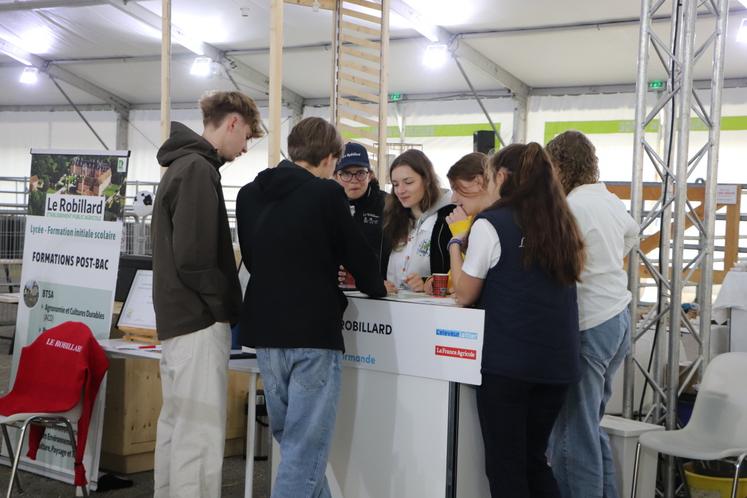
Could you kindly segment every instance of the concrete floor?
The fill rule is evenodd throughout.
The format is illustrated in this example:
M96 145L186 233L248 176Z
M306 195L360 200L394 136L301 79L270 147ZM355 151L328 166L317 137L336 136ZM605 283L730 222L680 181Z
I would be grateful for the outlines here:
M69 497L75 496L72 486L37 475L21 472L21 476L24 493L18 497L38 498ZM240 457L233 457L224 459L222 498L236 498L244 496L244 460ZM153 471L121 476L134 482L132 487L113 491L91 493L95 496L127 498L144 498L153 496ZM255 462L254 498L265 498L269 496L266 489L266 462ZM5 493L10 474L10 468L0 465L0 492Z
M24 472L20 472L21 478L25 492L22 496L36 498L71 497L75 495L72 486L37 475ZM245 460L240 456L224 459L222 498L244 497ZM153 497L153 471L123 476L119 476L133 481L133 487L113 491L92 493L96 496L138 498ZM12 334L12 327L0 327L0 395L7 392L11 361L11 357L8 353L9 340L5 339ZM268 461L255 461L253 496L257 498L268 498ZM5 494L10 475L10 468L0 464L0 494ZM101 473L106 473L106 469L100 469Z

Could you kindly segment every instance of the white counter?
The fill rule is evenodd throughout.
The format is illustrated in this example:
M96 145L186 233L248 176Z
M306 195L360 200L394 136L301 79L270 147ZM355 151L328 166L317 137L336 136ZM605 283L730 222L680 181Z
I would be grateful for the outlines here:
M457 307L452 299L427 297L408 293L382 300L371 299L348 293L349 304L343 318L343 333L346 347L342 377L342 390L327 472L333 498L382 498L440 497L483 498L489 495L482 459L482 443L472 387L456 383L480 384L484 311ZM278 456L278 447L273 444L273 480ZM459 465L460 454L468 465Z

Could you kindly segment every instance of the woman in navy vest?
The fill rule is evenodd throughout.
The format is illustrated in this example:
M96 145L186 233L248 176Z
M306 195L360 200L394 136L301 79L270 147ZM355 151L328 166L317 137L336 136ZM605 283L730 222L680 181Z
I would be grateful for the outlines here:
M485 310L485 328L482 358L482 384L477 391L477 404L485 450L485 463L492 496L517 498L560 497L558 487L545 457L548 439L569 387L579 379L579 337L576 286L584 261L583 242L549 158L538 143L508 145L489 160L488 172L496 201L477 216L467 236L450 240L449 249L456 299L462 306L476 305Z

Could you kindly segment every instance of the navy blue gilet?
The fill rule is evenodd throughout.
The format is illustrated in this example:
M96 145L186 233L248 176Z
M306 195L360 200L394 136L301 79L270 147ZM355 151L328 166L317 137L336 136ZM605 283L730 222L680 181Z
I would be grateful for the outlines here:
M482 212L476 219L484 218L492 224L500 238L501 254L498 263L488 271L479 303L480 308L485 309L485 326L482 365L482 372L528 382L557 384L576 382L580 376L580 339L576 290L576 285L560 285L536 264L526 270L522 263L523 234L515 218L513 209L505 207Z

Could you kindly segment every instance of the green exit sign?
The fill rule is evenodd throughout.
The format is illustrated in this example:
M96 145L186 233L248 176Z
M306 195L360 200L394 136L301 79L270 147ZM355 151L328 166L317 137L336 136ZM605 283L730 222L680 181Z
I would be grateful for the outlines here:
M395 102L403 100L404 96L404 94L397 92L393 93L389 93L389 101L391 102Z
M648 85L650 89L660 89L664 88L665 84L666 83L662 80L652 80L654 81L650 81Z

